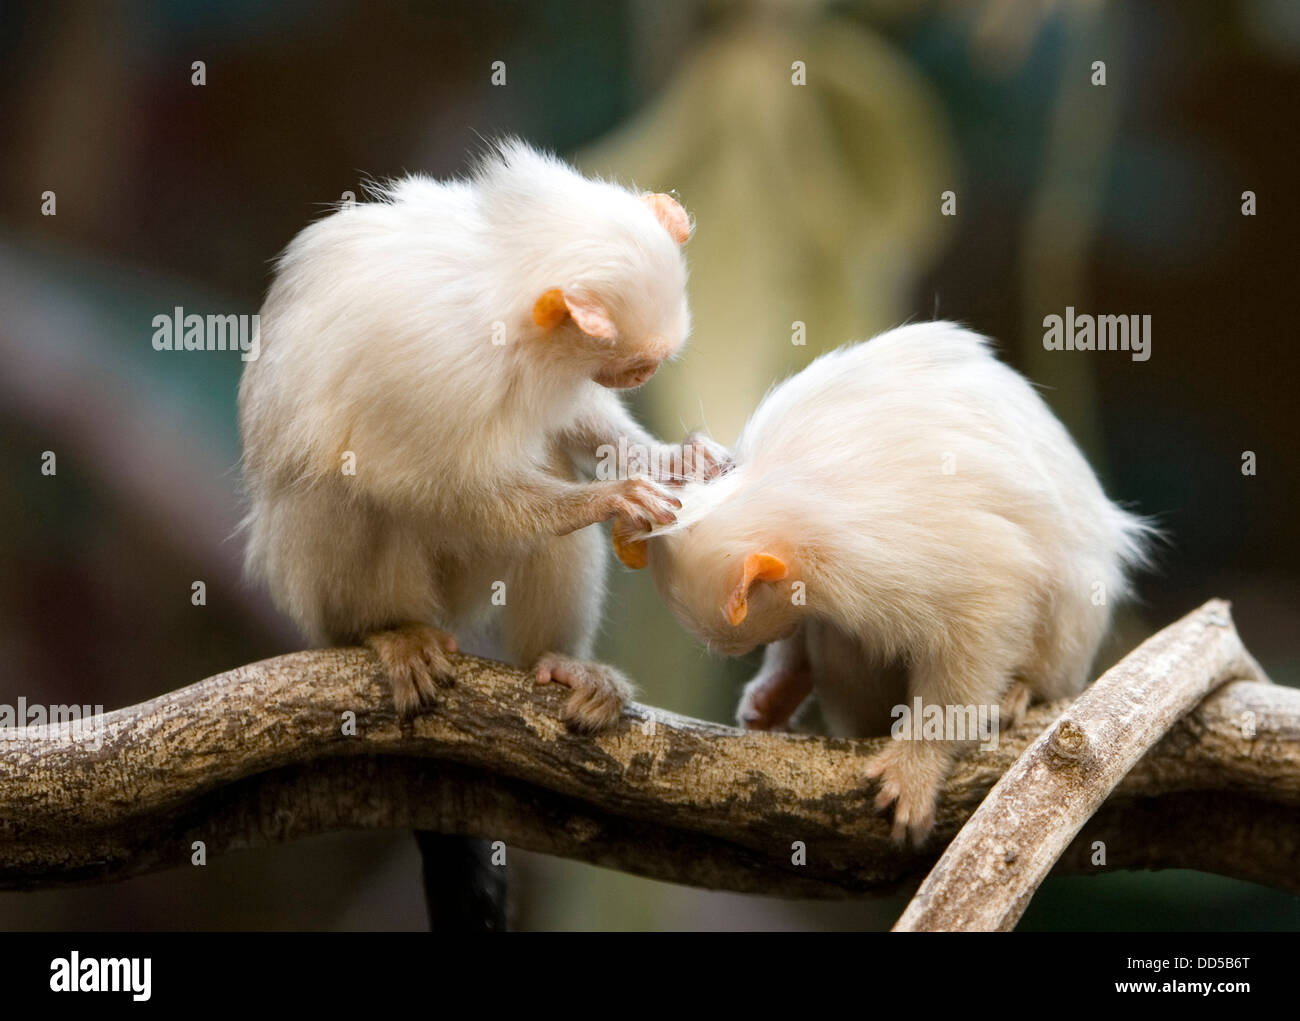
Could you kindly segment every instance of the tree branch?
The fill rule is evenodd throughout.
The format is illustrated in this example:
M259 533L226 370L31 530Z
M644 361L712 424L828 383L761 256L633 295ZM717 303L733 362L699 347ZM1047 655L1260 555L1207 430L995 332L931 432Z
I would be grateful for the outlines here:
M1246 651L1232 625L1226 602L1211 602L1153 637L1087 688L1036 740L1001 778L946 850L895 926L895 931L1008 930L1014 927L1036 889L1082 827L1133 766L1183 716L1213 690L1233 678L1268 679ZM1244 717L1238 731L1244 736L1254 731L1253 718Z
M102 881L190 863L192 841L203 840L209 855L352 828L426 829L474 836L667 880L713 888L802 897L845 897L886 891L920 877L1001 775L1065 708L1064 704L1035 707L995 750L961 759L945 787L933 842L920 852L893 845L887 820L872 809L873 789L861 780L864 764L883 739L853 741L797 735L748 733L633 704L613 731L592 738L567 733L555 712L565 691L488 660L458 657L458 683L436 708L405 724L396 719L375 661L362 649L296 653L250 665L103 717L102 748L39 729L0 743L0 888L28 888ZM1062 869L1096 872L1081 841L1106 833L1111 868L1193 867L1300 890L1293 863L1300 843L1300 692L1260 683L1235 683L1207 698L1135 766L1062 858ZM1211 603L1163 632L1203 629L1205 614L1227 615L1226 604ZM807 864L791 864L794 841L806 846ZM1241 733L1246 713L1254 713L1255 737ZM1194 813L1195 827L1164 828ZM355 713L355 737L344 733L347 713Z

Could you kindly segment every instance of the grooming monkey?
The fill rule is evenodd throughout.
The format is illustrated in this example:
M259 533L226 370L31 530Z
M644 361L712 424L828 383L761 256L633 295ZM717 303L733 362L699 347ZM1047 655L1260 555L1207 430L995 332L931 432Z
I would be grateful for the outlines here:
M560 160L509 140L482 159L468 179L445 183L414 175L383 187L377 200L340 209L303 230L281 255L261 315L261 357L246 366L238 398L249 496L247 566L314 643L369 645L384 665L399 712L409 715L453 679L449 657L461 633L491 630L508 659L572 690L563 716L575 729L596 730L614 723L631 686L614 667L588 661L604 597L605 549L597 524L616 517L636 528L672 523L678 502L659 477L584 482L578 469L620 438L656 451L652 464L703 467L708 457L698 444L683 451L657 444L624 410L616 391L640 386L681 347L690 329L683 246L693 228L683 208L668 194L641 194L581 176Z
M1144 561L1151 526L1110 502L1068 433L1025 379L993 356L983 338L948 322L910 325L824 355L773 390L753 414L737 443L734 468L714 481L682 488L679 519L642 540L629 524L615 523L615 547L628 566L650 565L658 591L681 622L713 649L735 656L765 644L763 667L745 689L737 714L742 725L759 730L783 726L812 692L833 734L854 737L889 734L895 706L995 706L1018 719L1031 695L1050 700L1082 690L1114 604L1129 593L1128 570ZM920 843L933 827L936 797L961 744L956 740L898 740L872 759L866 777L879 780L878 807L894 807L894 837Z

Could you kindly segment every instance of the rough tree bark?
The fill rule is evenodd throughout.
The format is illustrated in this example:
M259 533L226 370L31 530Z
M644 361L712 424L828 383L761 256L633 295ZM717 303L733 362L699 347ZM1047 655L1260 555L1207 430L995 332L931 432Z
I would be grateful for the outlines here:
M555 711L563 691L493 662L460 656L458 683L436 708L405 724L395 718L375 662L360 648L300 653L245 666L103 718L102 748L40 730L0 743L0 888L27 888L101 881L189 863L192 841L204 840L209 855L348 828L424 829L475 836L658 878L714 888L803 897L844 897L887 891L920 878L1001 775L1061 716L1065 703L1035 707L995 750L961 759L944 789L934 839L920 852L892 844L887 819L875 814L861 768L883 739L851 741L799 735L747 733L633 704L610 733L587 738L566 732ZM1187 866L1300 891L1300 692L1247 680L1228 684L1201 702L1137 763L1062 855L1060 870L1095 873L1087 852L1094 838L1108 842L1108 869ZM1205 631L1208 617L1223 618L1215 633L1234 633L1224 603L1214 601L1167 629L1164 635ZM1193 642L1167 669L1200 671ZM807 864L791 864L795 841L806 846ZM1138 650L1117 669L1143 670ZM1251 670L1236 663L1222 679Z
M1005 930L1013 929L1036 889L1078 832L1130 769L1176 722L1214 689L1235 677L1268 681L1233 629L1226 602L1211 602L1177 626L1158 633L1084 691L1005 773L945 851L896 925L894 931ZM1238 725L1245 739L1254 732L1253 716L1243 716Z

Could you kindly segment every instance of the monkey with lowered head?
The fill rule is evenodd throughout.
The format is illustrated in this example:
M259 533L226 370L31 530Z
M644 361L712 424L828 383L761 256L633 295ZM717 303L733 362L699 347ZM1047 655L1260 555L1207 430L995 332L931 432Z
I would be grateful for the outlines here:
M304 229L281 255L260 316L261 357L246 366L238 396L248 496L246 565L314 643L365 643L379 655L400 713L410 714L454 679L450 660L462 632L488 632L509 660L572 689L562 714L575 729L596 730L616 720L631 687L615 668L589 661L604 595L605 545L596 524L616 517L636 528L672 523L679 502L657 477L589 482L579 472L604 444L632 443L656 451L652 465L682 465L624 409L616 392L643 384L682 346L690 327L683 246L693 228L682 206L666 194L639 194L612 183L585 178L559 160L511 139L494 147L468 179L442 182L415 175L384 186L375 200L340 209ZM698 443L685 451L686 470L709 459Z
M1110 502L1068 433L1025 379L993 356L985 339L949 322L909 325L826 354L770 392L749 420L735 448L733 469L713 481L683 487L679 520L645 535L616 522L614 544L629 567L649 562L658 591L682 623L713 649L735 656L765 644L763 665L742 696L737 717L746 728L782 727L810 694L815 694L830 731L842 737L889 734L897 706L996 706L1018 716L1032 695L1049 700L1081 691L1115 603L1129 593L1128 571L1144 561L1151 526ZM946 733L943 740L894 740L869 763L865 774L880 783L877 806L894 808L894 839L921 842L932 828L937 794L962 743Z

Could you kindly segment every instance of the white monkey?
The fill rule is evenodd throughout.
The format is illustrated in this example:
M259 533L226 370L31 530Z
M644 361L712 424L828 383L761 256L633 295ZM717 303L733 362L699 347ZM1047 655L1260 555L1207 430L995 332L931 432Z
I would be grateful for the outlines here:
M588 659L603 603L605 547L595 523L618 517L638 527L671 522L679 502L655 480L583 481L575 468L621 438L659 451L655 464L673 461L628 414L614 391L642 385L684 343L690 324L682 246L693 226L675 199L585 178L557 159L508 140L482 160L467 180L442 182L414 175L384 187L377 200L338 210L301 231L282 255L260 316L261 357L247 365L239 392L245 475L249 494L247 565L314 643L365 642L387 669L398 710L409 714L451 679L457 633L493 625L510 660L573 689L563 714L574 727L594 730L614 722L631 688L617 670Z
M735 656L765 643L763 667L746 688L737 713L743 725L763 729L781 726L813 691L832 732L846 737L889 733L892 708L900 704L999 706L1019 718L1031 694L1047 700L1081 691L1115 603L1129 593L1128 569L1143 562L1152 527L1110 502L1068 433L1025 379L993 356L983 338L948 322L909 325L826 354L770 392L749 420L736 447L734 469L713 481L680 490L684 508L673 525L655 528L644 546L630 524L616 523L614 544L632 567L649 560L659 592L680 620L711 648ZM960 745L956 741L895 740L871 762L867 777L880 779L879 807L894 806L894 837L921 842L933 826L936 796Z

